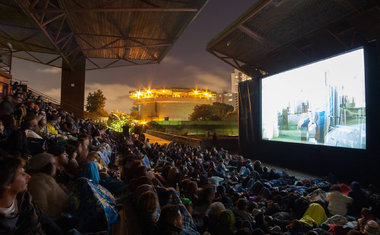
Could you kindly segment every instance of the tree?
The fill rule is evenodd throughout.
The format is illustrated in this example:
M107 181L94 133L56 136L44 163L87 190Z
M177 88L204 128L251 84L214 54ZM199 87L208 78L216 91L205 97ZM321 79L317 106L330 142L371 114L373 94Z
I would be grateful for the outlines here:
M190 120L192 121L196 121L211 120L211 114L212 116L211 108L210 110L211 105L196 105L193 112L190 116Z
M225 116L228 112L232 112L233 110L233 106L229 105L224 103L214 102L212 106L213 111L216 116L220 117L220 120L223 120Z
M196 105L193 112L190 116L190 120L195 121L201 121L212 120L214 121L223 120L227 113L232 112L233 110L233 106L222 103L221 103L216 102L211 105Z
M109 116L107 122L107 127L117 132L123 132L123 127L127 125L127 126L131 126L132 121L127 114L123 113L125 112L112 111Z
M130 110L130 115L131 119L137 120L139 116L138 110L138 106L132 106L132 108Z
M99 88L98 90L88 94L87 99L86 109L88 112L97 114L103 116L108 116L108 115L104 108L105 108L106 98L103 94L103 93Z

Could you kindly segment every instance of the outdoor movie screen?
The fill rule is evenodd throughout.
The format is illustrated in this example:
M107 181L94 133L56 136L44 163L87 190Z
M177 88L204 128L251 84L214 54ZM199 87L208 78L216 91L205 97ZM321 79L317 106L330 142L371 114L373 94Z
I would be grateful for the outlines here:
M321 145L360 149L366 149L366 118L364 52L363 47L355 50L271 76L262 79L262 139L266 140Z

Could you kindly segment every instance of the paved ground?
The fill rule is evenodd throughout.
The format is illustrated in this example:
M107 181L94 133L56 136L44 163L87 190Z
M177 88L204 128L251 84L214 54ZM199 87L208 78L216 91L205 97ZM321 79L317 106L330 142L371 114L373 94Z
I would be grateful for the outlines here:
M146 133L144 133L146 138L149 138L149 143L154 144L152 143L157 143L161 145L165 144L169 144L171 141L166 140L161 138L150 135Z

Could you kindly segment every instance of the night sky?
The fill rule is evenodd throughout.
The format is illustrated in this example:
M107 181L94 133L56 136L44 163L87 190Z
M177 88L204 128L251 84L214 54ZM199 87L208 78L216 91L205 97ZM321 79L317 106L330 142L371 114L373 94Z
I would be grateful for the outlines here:
M86 72L86 93L99 89L102 89L107 99L106 106L107 111L117 110L129 112L133 101L128 98L128 92L131 90L150 87L196 87L202 89L208 89L218 92L230 90L230 74L234 68L225 63L206 51L206 47L207 43L254 4L255 0L210 0L195 20L191 23L180 37L160 64L156 65L148 65L136 66L90 71ZM15 59L13 63L12 74L15 79L24 80L28 81L30 87L58 99L60 98L60 82L61 70L59 69L21 60Z

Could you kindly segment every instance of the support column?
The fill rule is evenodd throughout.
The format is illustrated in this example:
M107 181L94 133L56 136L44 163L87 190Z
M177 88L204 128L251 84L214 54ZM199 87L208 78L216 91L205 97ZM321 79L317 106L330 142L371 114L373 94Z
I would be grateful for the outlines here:
M70 70L63 61L61 80L61 107L65 110L74 113L75 117L83 118L84 116L85 82L85 62L83 57L83 63L82 61L76 66L74 71Z

